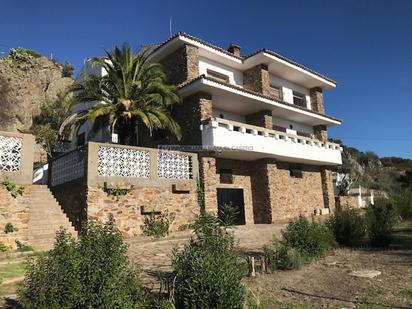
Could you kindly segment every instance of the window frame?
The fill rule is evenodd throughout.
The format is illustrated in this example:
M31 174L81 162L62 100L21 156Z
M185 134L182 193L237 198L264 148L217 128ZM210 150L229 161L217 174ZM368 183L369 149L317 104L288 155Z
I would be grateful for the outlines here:
M206 68L206 76L221 81L221 82L230 83L230 79L229 75L224 74L208 68L207 70Z
M293 100L293 104L302 107L307 108L307 104L306 95L303 94L299 92L295 91L292 90ZM302 104L295 102L295 98L300 99L302 102Z

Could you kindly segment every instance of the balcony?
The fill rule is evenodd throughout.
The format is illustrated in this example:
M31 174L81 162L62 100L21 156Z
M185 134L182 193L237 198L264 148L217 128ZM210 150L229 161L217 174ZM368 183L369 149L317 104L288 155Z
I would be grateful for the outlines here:
M211 118L202 125L202 143L204 147L209 147L218 151L219 157L242 160L254 160L264 158L275 158L283 161L306 164L331 165L338 165L342 164L341 154L342 148L338 144L327 142L322 142L316 139L263 128L229 120L218 118Z

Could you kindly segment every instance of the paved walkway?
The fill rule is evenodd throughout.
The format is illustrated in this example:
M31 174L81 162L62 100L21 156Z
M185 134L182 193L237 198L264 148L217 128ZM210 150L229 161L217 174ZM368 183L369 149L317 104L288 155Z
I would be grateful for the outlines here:
M162 239L152 239L148 237L138 237L126 240L129 245L128 255L132 261L140 265L143 271L143 278L145 283L149 288L153 288L157 287L156 277L163 273L171 272L171 261L173 248L181 249L191 236L191 231L174 232L167 237ZM235 240L239 248L243 251L254 251L261 250L263 246L272 240L274 236L279 237L281 230L287 223L280 223L278 224L266 224L238 226L234 229L235 235Z

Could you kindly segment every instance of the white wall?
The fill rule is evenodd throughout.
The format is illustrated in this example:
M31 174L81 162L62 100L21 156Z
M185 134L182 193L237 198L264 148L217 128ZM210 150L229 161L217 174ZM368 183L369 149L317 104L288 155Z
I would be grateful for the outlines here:
M274 116L272 116L272 121L273 125L274 125L282 127L289 129L291 124L293 126L293 130L304 132L309 134L313 134L313 127L307 125L292 121L284 119Z
M286 80L278 77L272 74L270 74L270 83L275 85L281 87L283 92L283 98L285 102L293 104L293 91L295 91L305 95L306 96L307 108L311 109L310 93L309 89L306 88Z
M229 82L232 84L243 87L243 72L239 71L218 63L209 59L202 57L200 57L199 62L199 73L207 75L207 69L209 69L225 75L229 76Z
M212 112L212 116L215 117L221 118L221 113L224 117L223 118L234 121L245 123L245 116L233 114L222 110L213 108Z

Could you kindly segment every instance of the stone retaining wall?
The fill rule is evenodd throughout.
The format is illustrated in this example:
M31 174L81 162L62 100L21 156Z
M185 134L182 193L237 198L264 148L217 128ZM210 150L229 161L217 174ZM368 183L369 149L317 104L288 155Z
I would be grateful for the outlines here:
M29 211L30 203L30 198L31 186L26 186L23 195L15 198L11 196L10 192L5 189L3 185L0 185L0 241L4 243L5 245L14 249L16 248L16 240L27 244L28 236ZM4 230L7 223L11 223L13 227L18 229L17 231L6 234Z

